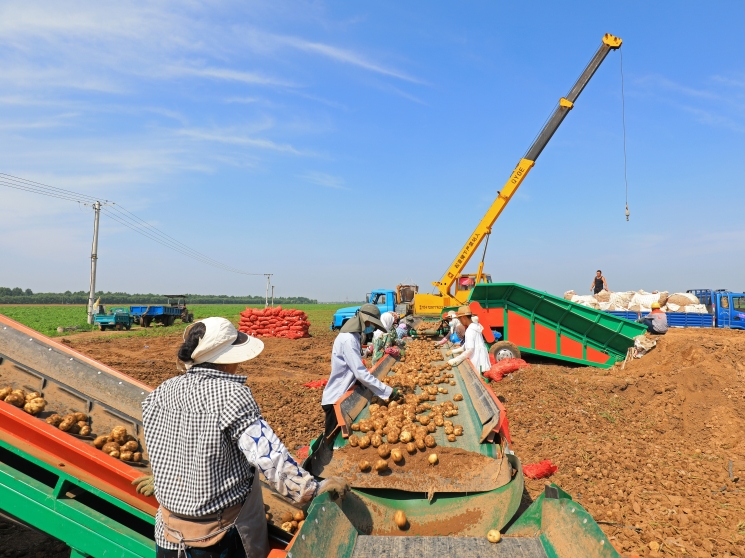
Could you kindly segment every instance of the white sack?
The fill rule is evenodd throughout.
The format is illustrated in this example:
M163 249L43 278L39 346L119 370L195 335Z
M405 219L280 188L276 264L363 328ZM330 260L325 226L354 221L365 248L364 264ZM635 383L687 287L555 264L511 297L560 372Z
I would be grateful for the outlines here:
M611 294L607 291L604 289L599 292L600 293L595 294L595 296L596 300L600 303L605 303L610 301Z
M599 309L599 305L597 301L594 296L590 295L586 295L582 296L578 295L574 295L571 300L573 302L578 304L596 309Z
M651 308L652 303L659 303L660 294L658 292L657 294L645 293L646 294L635 293L632 298L629 304L629 309L635 311L631 308L639 306L642 307Z
M678 305L674 303L668 301L666 305L665 311L668 312L679 312L681 307Z
M632 291L627 292L614 292L610 294L609 302L620 310L623 309L627 309L630 302L635 293Z
M708 313L706 306L702 304L690 304L680 308L679 312L704 314Z
M653 349L656 345L656 340L653 339L644 335L640 335L634 338L635 358L640 358Z
M570 302L575 295L576 297L576 292L572 290L571 290L564 292L564 297L562 297L566 300L570 300Z
M690 293L675 293L670 295L667 302L671 302L680 306L695 305L700 303L699 299L694 295Z
M643 313L647 313L651 312L651 307L636 303L634 303L629 305L628 310L632 312Z
M599 302L599 309L603 311L606 311L611 310L610 305L611 307L611 303L609 302Z

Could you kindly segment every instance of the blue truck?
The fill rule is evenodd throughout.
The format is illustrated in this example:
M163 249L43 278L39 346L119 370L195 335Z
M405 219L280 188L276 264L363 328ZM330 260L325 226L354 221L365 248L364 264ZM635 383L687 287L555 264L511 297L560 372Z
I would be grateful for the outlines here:
M669 327L689 327L745 329L745 293L738 293L723 289L712 290L708 289L693 289L686 292L696 295L699 299L700 303L706 306L708 313L704 314L699 314L679 312L667 312L667 319ZM608 311L613 315L635 321L641 314L628 311Z
M152 322L159 323L165 326L169 326L173 325L176 319L180 319L184 323L188 323L193 322L194 316L189 311L186 305L186 295L164 295L168 300L167 305L148 305L130 306L130 312L136 322L143 327L149 327Z
M413 303L414 296L418 291L418 285L404 285L400 284L394 289L377 289L366 295L364 300L368 303L375 304L380 309L381 313L388 312L395 312L402 316L408 315L411 311L411 307ZM340 329L346 321L356 315L361 306L352 306L338 309L333 316L330 328L332 331Z
M106 312L104 305L98 305L98 311L94 316L94 324L98 326L101 332L110 329L115 329L119 331L124 329L129 330L134 322L134 318L130 313L128 308L124 307L112 307Z

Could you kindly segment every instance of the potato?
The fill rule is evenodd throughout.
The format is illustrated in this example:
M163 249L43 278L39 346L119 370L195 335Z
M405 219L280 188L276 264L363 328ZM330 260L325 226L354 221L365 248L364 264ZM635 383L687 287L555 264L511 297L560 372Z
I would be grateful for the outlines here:
M454 433L454 428L451 426L445 426L444 428L444 432L446 435L450 435Z
M430 433L435 433L437 428L435 424L432 422L430 422L427 426L427 431Z
M70 431L73 426L77 426L74 415L66 415L63 419L58 426L60 430L65 431Z
M412 454L416 453L417 449L416 444L412 442L409 442L406 446L406 450L411 454Z
M116 450L109 452L109 455L114 458L119 458L120 456L120 452Z
M293 516L292 512L287 511L282 514L280 520L281 518L282 523L288 523L292 521L293 520Z
M391 452L389 445L386 443L382 444L378 447L378 454L380 457L385 459L388 458Z
M139 445L139 440L134 436L130 434L129 433L126 437L125 442L137 442Z
M125 451L136 452L139 448L139 443L136 441L128 441L122 446L122 450Z
M304 520L302 520L298 522L298 527L297 525L298 530L301 530L304 524Z
M53 426L58 427L61 422L62 422L63 418L61 415L57 414L53 414L48 417L47 416L46 423L47 423Z
M359 445L359 438L355 435L351 435L348 439L348 444L352 447L358 447Z
M42 397L41 393L34 391L29 393L25 396L26 402L29 402L34 399Z
M357 423L353 423L351 427L351 430L356 431L360 431L360 425Z
M463 427L458 425L453 427L453 434L457 436L461 436L463 433Z
M419 417L419 423L424 426L427 426L430 422L430 417L426 415L423 415Z
M377 460L374 467L377 472L380 473L384 472L389 469L388 468L388 463L386 460L381 459Z
M25 390L21 389L16 389L11 392L12 393L17 394L21 396L24 400L24 402L26 398L26 394Z
M433 453L428 456L428 460L429 464L433 466L437 464L438 462L438 455Z
M140 452L133 452L132 461L135 462L141 462L142 460L142 453Z
M495 543L500 542L501 538L501 532L495 529L491 529L487 534L487 540L492 543Z
M5 397L5 402L10 404L16 407L23 407L25 404L25 399L26 398L15 392L13 392Z
M399 438L402 443L407 443L411 442L412 438L413 438L411 432L407 431L402 431L402 432L399 437Z
M115 451L119 452L120 450L120 445L115 442L109 442L105 444L104 444L101 449L104 453L112 453L110 452Z
M370 439L371 443L372 446L377 448L378 447L383 443L382 438L378 433L372 435Z
M298 522L302 521L305 519L305 515L303 511L299 510L294 513L293 519Z
M434 419L434 422L437 427L441 427L444 425L444 421L442 415L436 415Z
M114 442L121 444L126 443L126 438L128 434L126 428L122 426L115 426L111 431L111 436Z
M358 465L360 471L364 472L370 469L370 464L369 462L365 460L361 460Z
M292 526L291 522L285 522L281 525L281 529L289 533L293 532L292 531Z
M24 411L32 415L36 415L43 411L46 405L46 401L41 398L36 398L32 400L27 401L23 407Z
M99 448L97 449L102 449L103 447L107 442L107 436L98 436L93 442L94 447Z
M424 439L425 446L431 448L436 446L436 442L433 436L429 435L427 435Z
M87 425L80 427L79 434L79 435L83 436L87 436L91 435L91 427Z
M447 436L447 440L450 442L455 442L456 440L456 436L453 434L451 434Z
M455 380L450 380L449 384L452 386L455 386L456 384Z
M89 419L88 415L84 413L80 412L74 412L73 415L75 416L76 422L85 421L87 422Z
M0 388L0 400L4 401L6 397L12 393L12 387L7 386L9 387Z
M403 529L407 526L408 522L407 518L405 514L402 510L397 510L394 516L394 522L399 529Z
M133 455L134 454L130 451L121 451L120 455L120 459L123 461L132 461Z
M292 527L293 532L297 529L298 525L298 521L294 520L290 522Z
M417 449L423 451L426 447L424 440L420 439L418 440L416 440L415 444Z
M402 452L398 449L394 449L392 450L391 451L391 458L395 463L399 463L403 461L404 457Z
M366 436L362 436L359 440L359 446L361 449L365 449L370 446L371 441L369 436L365 435Z

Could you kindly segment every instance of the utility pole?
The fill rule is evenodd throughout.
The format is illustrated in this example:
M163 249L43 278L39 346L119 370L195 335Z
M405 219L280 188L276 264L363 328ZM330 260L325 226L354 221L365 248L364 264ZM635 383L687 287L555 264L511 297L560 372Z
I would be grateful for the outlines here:
M88 324L94 324L94 315L93 306L95 298L96 269L97 261L98 236L99 230L99 221L101 204L98 200L93 204L94 210L94 231L91 258L91 265L90 288L88 306Z
M272 285L271 290L272 307L274 307L274 285Z
M265 309L269 305L268 301L269 297L269 291L270 279L273 274L265 274L267 280L265 298Z

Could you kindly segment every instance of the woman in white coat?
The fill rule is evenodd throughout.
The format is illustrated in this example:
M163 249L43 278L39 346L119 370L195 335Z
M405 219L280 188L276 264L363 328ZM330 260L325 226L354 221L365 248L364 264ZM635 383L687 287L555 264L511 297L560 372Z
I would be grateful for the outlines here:
M491 365L488 352L482 334L483 326L473 320L472 312L468 306L461 306L456 315L463 326L466 327L465 336L465 340L462 347L453 350L452 353L456 356L447 362L452 366L456 366L466 359L470 359L475 369L479 372L483 372L490 369Z

